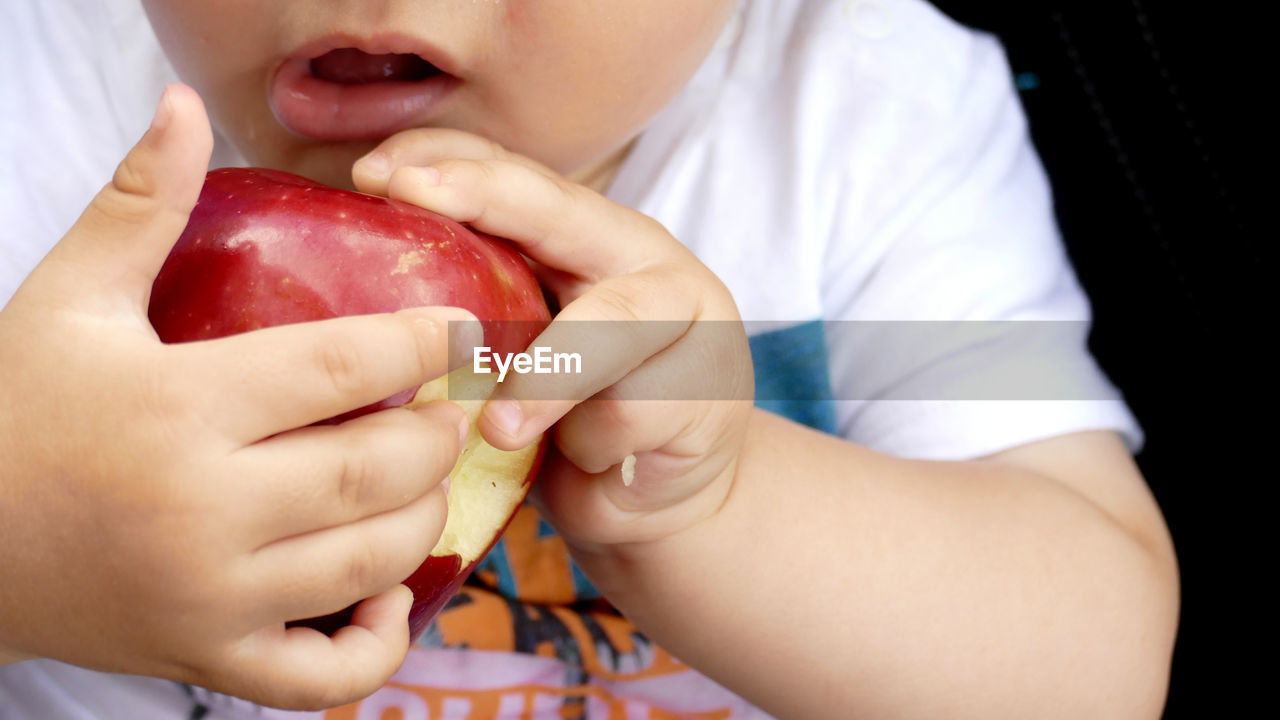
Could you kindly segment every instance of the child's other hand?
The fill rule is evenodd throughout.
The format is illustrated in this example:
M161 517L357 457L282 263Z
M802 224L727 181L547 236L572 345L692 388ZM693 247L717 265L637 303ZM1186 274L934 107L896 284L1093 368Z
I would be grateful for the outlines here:
M477 136L453 130L421 129L398 133L353 168L357 187L422 206L512 241L535 262L542 281L564 308L535 345L582 354L582 374L509 374L487 406L479 427L492 444L509 450L526 445L555 422L555 447L534 490L541 508L571 544L581 550L660 540L715 514L729 491L750 412L753 380L749 349L735 304L723 283L656 221ZM621 464L634 454L634 484L623 484Z
M165 346L146 320L149 288L199 194L213 140L200 100L188 87L172 86L161 103L156 120L101 193L0 314L0 657L50 657L92 668L173 678L274 705L307 708L335 705L370 694L396 670L407 652L410 592L400 584L426 556L442 528L446 500L437 487L457 458L462 412L449 403L377 413L338 426L304 427L415 385L446 371L447 321L470 317L458 310L420 310L270 329L207 342ZM332 613L365 598L350 625L329 638L312 629L285 627L286 621Z

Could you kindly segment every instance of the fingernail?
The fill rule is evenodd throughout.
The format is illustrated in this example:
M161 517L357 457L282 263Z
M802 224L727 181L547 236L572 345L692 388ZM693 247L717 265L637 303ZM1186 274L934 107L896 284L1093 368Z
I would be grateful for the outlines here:
M450 369L456 369L472 362L476 347L482 347L484 340L484 332L483 325L473 317L468 316L467 320L449 320L449 347Z
M384 152L374 151L359 159L356 163L356 169L361 173L370 176L375 179L384 180L388 178L390 173L390 159Z
M498 430L511 437L517 436L524 419L523 413L519 401L508 399L490 401L484 410L490 421Z
M151 129L157 131L162 131L169 123L173 114L172 99L170 86L166 86L158 103L151 124Z
M448 370L453 371L473 361L474 349L482 345L484 334L483 326L471 313L461 308L451 307L419 307L399 311L395 314L405 317L421 332L431 335L433 342L438 343L443 340L448 362ZM440 337L443 330L444 338Z

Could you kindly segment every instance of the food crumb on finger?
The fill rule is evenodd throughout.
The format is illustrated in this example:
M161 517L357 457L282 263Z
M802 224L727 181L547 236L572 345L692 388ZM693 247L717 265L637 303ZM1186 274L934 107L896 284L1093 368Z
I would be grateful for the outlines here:
M621 475L624 486L630 487L634 481L635 475L635 468L637 460L635 454L629 454L623 461L621 465Z

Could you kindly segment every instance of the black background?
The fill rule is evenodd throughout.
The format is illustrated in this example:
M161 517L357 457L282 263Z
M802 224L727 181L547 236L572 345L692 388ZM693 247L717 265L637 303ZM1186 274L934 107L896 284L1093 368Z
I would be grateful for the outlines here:
M1262 258L1263 196L1277 185L1261 103L1271 92L1273 58L1263 62L1256 35L1267 30L1249 7L1152 0L990 2L981 0L935 0L935 4L960 22L997 34L1006 47L1036 144L1053 183L1058 216L1073 262L1094 304L1095 324L1090 346L1141 420L1149 437L1138 460L1166 516L1177 547L1182 576L1182 614L1166 717L1243 717L1260 703L1252 676L1273 660L1261 632L1259 581L1273 564L1261 561L1264 494L1275 475L1262 439L1276 424L1263 397L1265 357L1258 340L1270 334L1270 265Z

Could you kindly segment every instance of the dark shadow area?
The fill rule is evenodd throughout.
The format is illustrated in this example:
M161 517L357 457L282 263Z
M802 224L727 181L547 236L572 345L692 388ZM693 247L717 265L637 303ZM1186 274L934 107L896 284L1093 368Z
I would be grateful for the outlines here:
M1254 519L1275 471L1264 438L1276 425L1264 399L1262 338L1270 334L1270 267L1261 254L1263 193L1276 186L1269 134L1261 132L1260 100L1273 92L1255 40L1262 21L1251 24L1243 9L1227 13L1203 4L1150 0L985 2L981 0L936 0L935 4L962 23L996 33L1006 47L1037 146L1053 182L1058 216L1072 260L1093 302L1096 320L1089 345L1143 422L1148 440L1138 460L1169 522L1178 549L1183 581L1183 616L1176 650L1167 717L1233 717L1251 705L1248 664L1262 657L1259 578L1268 566L1250 557L1262 546Z

